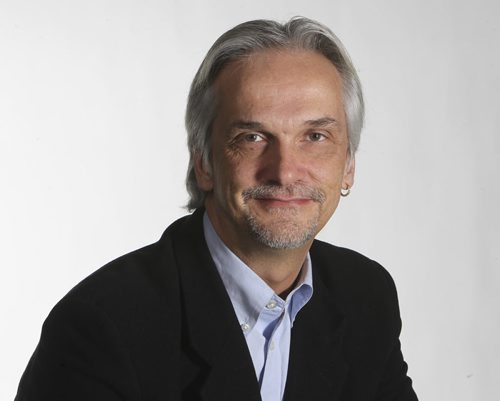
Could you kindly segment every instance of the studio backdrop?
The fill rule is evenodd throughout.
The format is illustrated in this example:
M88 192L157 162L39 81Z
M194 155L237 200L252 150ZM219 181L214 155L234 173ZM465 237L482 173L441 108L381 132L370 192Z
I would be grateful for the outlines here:
M0 0L0 400L13 400L22 373L38 341L43 321L55 303L81 279L116 257L157 240L167 225L186 212L185 172L188 158L183 118L190 82L207 49L222 32L245 20L260 18L284 20L298 14L324 22L339 36L349 50L364 87L367 110L366 122L357 159L356 181L350 196L345 199L319 238L357 250L385 265L397 282L403 321L403 349L419 399L461 401L500 399L500 270L499 251L500 225L500 131L499 95L500 91L499 9L497 1L391 1L349 0L277 1L43 0Z

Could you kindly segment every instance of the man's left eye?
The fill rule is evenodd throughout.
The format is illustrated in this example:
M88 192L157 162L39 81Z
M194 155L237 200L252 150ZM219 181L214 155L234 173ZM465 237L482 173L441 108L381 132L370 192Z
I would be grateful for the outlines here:
M323 134L318 132L313 132L308 135L309 139L310 140L314 142L322 141L327 137Z

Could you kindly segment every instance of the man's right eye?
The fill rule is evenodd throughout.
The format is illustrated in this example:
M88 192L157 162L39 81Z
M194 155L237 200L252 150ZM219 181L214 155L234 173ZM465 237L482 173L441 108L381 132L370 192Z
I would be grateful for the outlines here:
M249 134L245 134L243 138L246 142L259 142L264 140L264 139L261 135L254 133L247 133Z

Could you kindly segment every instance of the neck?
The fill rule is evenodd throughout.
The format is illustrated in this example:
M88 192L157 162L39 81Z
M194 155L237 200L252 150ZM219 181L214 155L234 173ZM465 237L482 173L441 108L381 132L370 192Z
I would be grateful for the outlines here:
M282 250L272 249L260 244L260 246L250 252L238 249L232 250L235 254L257 274L263 280L272 288L274 292L284 299L295 286L299 276L307 254L309 246L295 249L290 249Z
M263 280L272 288L274 292L284 299L294 287L298 278L310 247L312 243L312 239L301 247L288 249L279 249L271 248L263 244L251 236L246 232L242 234L241 229L227 231L227 226L222 229L219 219L207 208L208 215L213 226L217 234L227 247L236 255Z

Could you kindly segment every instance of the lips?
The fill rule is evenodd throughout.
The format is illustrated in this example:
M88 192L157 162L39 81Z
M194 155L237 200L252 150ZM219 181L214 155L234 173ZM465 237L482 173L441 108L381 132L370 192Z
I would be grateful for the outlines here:
M310 203L314 202L314 200L309 198L289 198L285 199L279 198L255 198L253 199L264 204L269 207L292 207L303 206Z
M324 193L319 189L301 185L285 186L263 185L244 190L242 195L245 202L252 199L269 204L288 206L297 205L303 205L312 201L316 202L323 203L325 199Z

